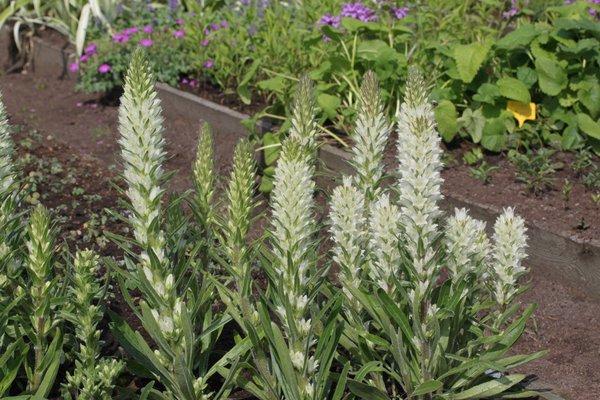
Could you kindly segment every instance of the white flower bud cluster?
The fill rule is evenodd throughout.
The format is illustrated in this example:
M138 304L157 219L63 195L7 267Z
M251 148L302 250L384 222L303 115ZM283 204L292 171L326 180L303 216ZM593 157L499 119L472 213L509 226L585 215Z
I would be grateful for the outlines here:
M438 235L437 220L441 213L437 204L442 197L441 192L442 179L440 173L442 167L441 156L440 138L436 130L433 110L428 101L427 88L419 73L412 70L407 81L405 100L397 113L398 127L397 155L399 163L399 203L401 207L401 221L404 231L404 238L406 249L413 262L421 292L433 280L440 268L435 263L435 253L433 245Z
M316 154L317 144L318 126L315 118L316 112L316 108L312 81L307 76L303 76L298 83L291 111L292 115L290 120L291 126L289 133L289 138L299 143L311 156L311 162Z
M28 252L28 257L27 266L31 284L29 288L34 310L33 319L43 320L49 316L47 314L49 311L46 306L52 298L50 292L52 284L52 273L53 241L50 217L49 213L42 205L38 205L31 214L26 245ZM43 335L45 331L45 327L37 322L33 324L35 330L42 329L37 333Z
M528 271L521 263L526 257L527 240L525 223L523 219L515 214L513 208L506 208L498 218L494 226L493 242L494 241L492 254L493 260L492 268L494 277L493 283L494 287L494 293L497 303L502 307L508 305L512 300L517 292L517 280Z
M9 125L8 118L5 107L2 100L2 95L0 92L0 193L3 197L8 192L12 192L14 188L13 186L15 182L15 174L13 162L12 156L13 158L14 146L11 137L10 127Z
M445 233L445 242L447 249L447 260L446 264L449 273L453 280L457 282L467 276L471 275L476 279L482 278L487 266L491 245L489 240L485 231L486 224L469 216L466 209L462 208L455 210L455 214L448 219L447 227Z
M352 163L356 171L356 185L366 197L367 202L376 198L380 190L380 182L384 174L383 154L392 128L386 117L376 75L371 70L365 75L361 89L358 114L352 138L354 142Z
M119 128L121 136L119 140L125 168L124 177L128 185L127 192L133 211L129 218L134 231L134 236L141 248L140 261L140 279L145 278L158 296L159 300L149 303L152 315L161 329L164 336L170 344L176 347L181 345L182 336L181 315L184 303L177 295L173 276L165 253L166 243L163 231L160 228L161 210L163 170L162 165L165 158L163 130L163 121L161 105L154 87L154 78L151 73L148 63L141 52L135 52L125 81L124 92L119 110ZM150 251L156 258L151 257Z
M340 267L340 278L343 284L343 289L350 300L353 297L347 289L351 288L358 289L361 283L361 272L365 265L365 252L364 233L366 222L365 211L365 202L363 194L352 184L352 178L344 177L342 185L335 188L330 201L331 236L335 244L333 251L333 259ZM353 307L358 308L360 303L353 301Z
M369 247L371 251L372 263L370 271L371 277L377 284L381 288L391 295L395 290L395 281L400 279L399 273L400 259L399 240L401 233L401 228L399 224L399 210L397 206L391 203L390 198L388 194L382 194L371 206L369 225L370 239Z

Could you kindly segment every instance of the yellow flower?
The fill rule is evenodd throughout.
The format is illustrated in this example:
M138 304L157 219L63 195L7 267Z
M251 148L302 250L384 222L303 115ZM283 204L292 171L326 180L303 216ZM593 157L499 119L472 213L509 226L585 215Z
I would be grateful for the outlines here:
M536 103L525 103L509 100L507 106L507 110L510 111L518 122L519 127L523 126L526 120L536 120Z

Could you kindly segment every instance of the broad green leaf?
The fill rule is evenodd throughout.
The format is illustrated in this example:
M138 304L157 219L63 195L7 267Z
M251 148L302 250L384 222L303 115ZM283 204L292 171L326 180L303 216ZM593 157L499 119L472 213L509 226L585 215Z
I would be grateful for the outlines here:
M486 118L482 115L481 109L474 110L474 111L467 107L463 112L462 116L458 120L463 129L469 134L474 143L478 143L482 140L483 132L486 122Z
M531 42L539 33L538 29L532 24L524 24L497 41L496 46L497 48L509 50L514 49L518 47L523 47L529 45Z
M498 152L504 149L506 145L506 129L504 117L497 117L499 118L488 119L484 127L483 132L481 143L482 146L489 151Z
M328 118L333 119L338 115L337 111L341 104L341 101L339 97L325 93L320 93L317 97L317 103L322 110L324 111Z
M443 388L443 383L439 381L435 380L431 380L418 385L412 393L412 396L419 396L430 393L434 392L442 388Z
M596 139L600 139L600 123L592 119L589 115L582 113L577 114L577 119L579 128L585 133L591 137Z
M286 87L285 80L282 76L278 76L265 80L260 81L257 83L257 87L262 90L282 93Z
M488 398L495 396L504 392L523 380L527 376L520 374L502 376L501 378L483 383L475 386L467 390L454 395L450 398L454 400L481 399Z
M517 69L517 78L522 82L528 87L530 88L537 82L538 78L537 74L535 70L531 68L523 66L522 66Z
M589 83L589 85L587 88L583 88L578 91L578 97L580 101L589 111L590 116L593 118L597 118L600 113L600 84L595 80Z
M388 396L383 392L376 388L354 380L348 380L348 387L353 394L364 400L390 400Z
M538 57L535 61L536 70L538 77L540 89L546 94L553 96L558 95L561 91L567 87L568 82L568 78L566 73L559 63L551 59L543 57Z
M518 101L522 103L530 103L531 97L528 89L526 85L522 82L517 79L510 77L505 77L497 80L497 85L502 96L506 98Z
M501 96L500 90L496 85L488 83L484 83L478 88L477 92L473 97L474 100L484 103L493 104L495 103L495 99Z
M442 100L435 109L435 116L438 126L439 131L444 141L449 142L453 139L458 131L458 124L457 119L458 117L456 109L453 103L447 100Z
M396 51L392 48L385 42L380 40L370 40L366 41L362 41L357 47L357 54L358 58L368 61L375 61L378 63L385 63L393 61L398 59L398 55Z
M475 42L467 45L456 45L453 50L453 55L461 80L466 83L470 83L474 78L485 60L490 48L489 43L479 43Z

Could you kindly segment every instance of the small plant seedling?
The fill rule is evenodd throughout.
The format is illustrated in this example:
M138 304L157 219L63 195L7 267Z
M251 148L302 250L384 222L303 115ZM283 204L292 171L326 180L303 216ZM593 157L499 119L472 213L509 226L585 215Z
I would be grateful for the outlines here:
M594 193L590 195L592 196L591 197L592 201L596 206L596 207L600 206L600 193Z
M483 154L481 149L479 148L475 148L470 150L463 155L463 161L468 165L475 165L478 161L483 160Z
M583 180L582 180L585 187L590 190L595 190L600 189L600 167L594 165L592 170L587 173L583 176Z
M555 151L547 148L542 148L535 152L529 151L526 153L519 153L515 150L511 150L508 155L509 159L517 169L517 180L525 184L529 191L537 195L553 187L553 176L557 170L563 167L562 163L553 162L552 157Z
M573 185L571 181L565 178L563 186L561 191L565 205L565 208L568 208L568 204L570 200L571 192L572 194Z
M484 184L490 183L491 179L491 173L499 168L498 166L490 165L485 160L480 163L479 167L474 167L470 168L470 174L475 178L479 180Z
M585 170L593 165L593 159L592 154L590 150L585 148L578 151L575 160L572 165L572 167L578 175L582 174Z

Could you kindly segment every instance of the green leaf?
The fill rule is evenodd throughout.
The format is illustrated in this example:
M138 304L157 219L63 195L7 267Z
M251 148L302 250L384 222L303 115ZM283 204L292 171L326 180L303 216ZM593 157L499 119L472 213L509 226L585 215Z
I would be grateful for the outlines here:
M589 115L580 112L577 116L578 125L581 130L585 133L591 137L596 139L600 139L600 124L592 119Z
M443 383L439 381L435 380L431 380L426 382L422 383L416 387L412 394L413 398L415 396L420 396L426 394L431 393L443 388Z
M338 115L337 111L341 104L341 100L336 96L325 93L320 93L317 97L317 103L322 110L324 111L328 118L333 119Z
M355 395L364 400L390 400L388 396L383 392L376 388L354 380L348 380L348 387L351 392Z
M396 51L392 48L385 42L380 40L368 40L366 41L362 41L357 47L357 56L361 59L367 61L375 61L378 63L387 63L398 59L398 55Z
M528 89L526 85L522 82L517 79L509 77L505 77L498 80L497 85L502 96L506 97L506 98L518 101L522 103L531 103L531 97Z
M538 29L534 25L530 24L524 24L497 41L496 48L510 50L519 47L524 47L530 44L531 42L539 33Z
M488 83L484 83L478 88L477 92L473 97L474 100L484 103L493 104L495 103L495 99L501 96L500 90L496 85Z
M249 89L248 84L255 76L259 66L259 62L255 60L250 67L238 85L237 92L241 100L246 104L251 104L251 94Z
M490 48L489 43L479 43L475 42L467 45L456 45L453 50L453 55L461 80L466 83L470 83L474 78L485 60Z
M435 116L438 126L439 131L442 137L446 142L450 142L455 136L458 131L458 124L457 119L458 117L456 109L453 103L447 100L442 100L435 109Z
M267 91L283 93L286 86L285 84L286 80L281 76L277 76L266 80L259 81L257 84L257 87L262 90L266 90Z
M538 78L537 74L535 70L531 68L523 66L522 66L517 69L517 78L522 82L528 87L530 88L537 82Z
M463 112L462 116L458 120L463 129L465 129L472 139L474 143L479 143L481 140L483 135L483 131L486 123L486 119L483 115L481 109L478 109L474 111L467 107Z
M523 380L527 376L520 374L502 376L501 378L483 383L475 386L467 390L454 395L451 398L455 400L479 399L488 398L502 393Z
M489 151L498 152L504 149L506 145L506 129L504 117L500 117L487 120L483 130L483 133L481 143L482 146Z
M589 111L591 118L597 118L600 113L600 84L595 80L589 84L588 88L583 88L578 91L578 97L580 101Z
M543 57L538 57L535 61L536 70L538 77L540 89L546 94L552 96L558 95L561 91L567 87L568 81L567 73L564 70L559 64L559 63L549 58Z
M265 163L268 166L273 166L278 158L280 150L281 149L279 136L271 132L268 132L263 135L262 139L262 143L264 147L264 151Z

